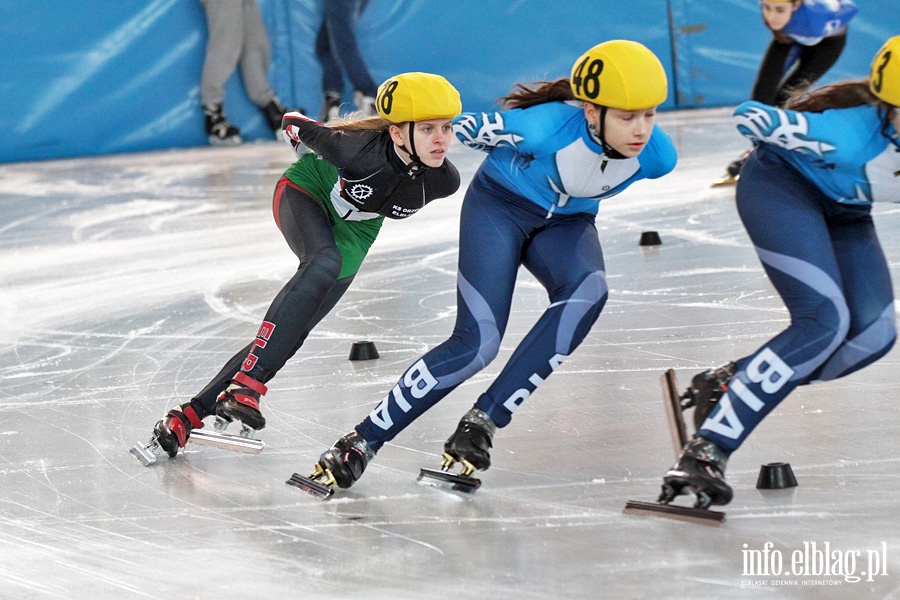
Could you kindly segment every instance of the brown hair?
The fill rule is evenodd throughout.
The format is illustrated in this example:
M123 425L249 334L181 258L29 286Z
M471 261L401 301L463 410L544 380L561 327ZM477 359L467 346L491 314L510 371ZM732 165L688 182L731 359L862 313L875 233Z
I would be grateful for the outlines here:
M385 120L378 116L371 116L367 113L361 112L354 112L343 118L334 121L326 126L336 130L345 131L374 130L375 131L382 130L387 130L392 123Z
M497 100L503 108L525 108L536 105L550 102L576 100L571 88L569 78L561 78L553 81L542 81L534 82L531 87L519 83L515 84L511 92Z
M823 86L808 92L799 91L792 94L785 103L785 108L798 111L815 112L822 112L829 109L846 108L851 108L864 105L875 105L886 112L890 111L892 107L878 98L870 91L868 79L857 79Z

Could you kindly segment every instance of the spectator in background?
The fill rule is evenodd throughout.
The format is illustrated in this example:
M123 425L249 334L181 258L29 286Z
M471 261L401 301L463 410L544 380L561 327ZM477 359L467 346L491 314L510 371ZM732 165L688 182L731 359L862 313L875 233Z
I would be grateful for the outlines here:
M336 120L340 114L341 99L345 74L354 87L354 102L358 110L371 115L377 114L375 108L375 97L377 88L360 53L355 34L356 23L370 0L323 0L323 21L317 36L315 50L322 69L322 88L325 95L319 120L324 123Z
M270 57L269 41L256 0L200 0L205 9L209 33L200 86L200 96L205 116L205 128L211 145L235 145L241 143L240 130L227 120L223 111L225 92L224 86L239 64L245 88L252 102L263 111L267 123L276 134L281 130L282 117L285 111L268 80L268 72Z
M773 36L761 63L751 95L751 100L777 107L783 106L793 92L806 90L826 73L837 62L846 44L849 22L859 12L853 0L761 0L760 7L764 24L772 32ZM749 150L728 165L726 176L717 183L722 184L734 183L739 176L741 168L748 155Z

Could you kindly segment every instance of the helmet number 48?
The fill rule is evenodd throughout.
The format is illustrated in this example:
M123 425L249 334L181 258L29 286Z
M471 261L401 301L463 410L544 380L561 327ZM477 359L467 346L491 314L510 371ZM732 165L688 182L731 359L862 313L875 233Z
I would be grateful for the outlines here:
M603 69L604 64L601 59L595 59L591 61L590 57L586 57L576 67L572 81L573 86L578 94L582 94L588 98L595 99L599 96L600 90L600 75Z

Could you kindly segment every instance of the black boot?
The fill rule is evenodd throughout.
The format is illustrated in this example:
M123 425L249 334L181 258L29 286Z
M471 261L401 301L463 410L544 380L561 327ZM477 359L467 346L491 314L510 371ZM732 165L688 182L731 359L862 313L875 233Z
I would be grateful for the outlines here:
M468 476L478 470L486 470L491 466L490 451L492 447L492 438L496 430L496 425L487 414L477 408L471 408L460 421L456 430L444 444L444 467L448 468L458 461L463 465L461 474Z
M205 115L205 127L208 138L211 145L224 146L239 145L242 141L239 130L235 126L230 123L224 115L222 105L218 104L216 105L204 105L203 108Z
M713 443L701 437L696 437L685 445L675 465L665 473L661 494L658 501L667 504L679 495L693 492L696 496L695 507L705 509L712 505L724 505L729 503L734 495L732 489L725 481L724 474L728 458L724 450Z
M341 488L349 488L361 477L367 465L375 456L375 452L366 441L355 430L340 438L332 447L321 455L310 478L319 480L325 485L329 487L336 485Z
M340 113L341 97L340 93L329 92L325 94L319 120L322 123L327 123L340 119Z
M738 178L743 165L746 161L751 151L747 151L741 155L741 156L730 163L726 169L728 174L734 178Z
M252 438L252 432L263 429L266 424L265 419L260 411L260 399L267 391L267 386L240 371L234 377L231 384L217 397L216 416L228 423L236 420L240 421L245 429L242 434Z
M188 402L170 410L164 418L157 422L154 427L151 442L155 439L156 443L171 457L175 457L178 451L185 446L192 430L204 427L202 421L203 416L196 411L193 404Z
M705 371L694 376L690 386L682 397L682 409L694 407L693 418L695 431L699 431L703 423L721 398L727 391L727 384L733 377L736 371L736 365L731 362L721 367Z
M269 127L276 133L280 132L282 123L283 116L287 111L284 106L282 106L278 98L274 98L262 109Z

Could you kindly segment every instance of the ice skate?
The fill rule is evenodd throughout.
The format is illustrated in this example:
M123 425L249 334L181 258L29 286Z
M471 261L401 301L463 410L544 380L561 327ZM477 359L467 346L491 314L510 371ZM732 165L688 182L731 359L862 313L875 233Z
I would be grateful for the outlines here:
M344 489L351 487L362 475L367 465L375 457L375 452L364 438L354 430L342 437L328 450L321 455L312 472L307 478L295 472L286 483L295 486L320 499L325 499L331 496L335 486Z
M327 123L340 120L341 93L327 92L324 97L321 112L319 119L320 123Z
M454 434L445 442L441 470L421 469L418 479L420 483L471 493L480 488L481 481L473 476L475 472L487 470L491 464L489 451L492 447L492 439L496 429L496 425L487 414L473 407L461 420ZM456 463L460 463L461 468L458 474L450 472Z
M747 151L738 158L730 163L726 169L726 173L721 177L712 183L712 187L717 187L736 184L739 179L741 170L743 165L751 151Z
M727 391L729 381L733 378L736 371L736 365L730 362L724 366L699 373L693 377L690 386L681 397L681 403L682 409L693 408L693 422L695 432L699 430L706 419L713 410L720 399Z
M224 114L222 104L216 104L214 105L204 105L203 108L205 115L205 128L208 138L210 144L216 146L231 146L238 145L242 143L239 130L227 120Z
M364 94L361 90L354 90L354 102L358 110L368 116L374 116L378 115L375 103L375 98Z
M281 138L281 128L283 116L288 110L280 103L279 99L275 96L267 105L262 108L268 126L275 132L277 140Z
M148 443L144 444L137 443L130 451L144 466L148 466L156 462L157 458L164 452L170 457L175 457L180 449L184 448L192 433L198 434L203 425L201 417L197 413L191 403L186 403L169 411L165 417L156 423Z
M679 495L692 492L697 496L694 508L705 509L712 505L727 505L734 495L731 487L725 482L724 473L728 458L725 452L715 444L701 437L696 437L685 446L675 465L666 472L659 501L663 504L668 504Z
M231 384L218 396L216 407L216 420L214 424L214 429L219 432L224 432L233 421L237 421L241 423L240 437L254 438L257 432L265 427L265 419L260 411L260 399L267 391L267 386L240 371L234 377Z
M259 454L266 445L260 440L255 439L258 431L265 427L265 420L259 409L260 397L266 393L267 387L243 373L238 373L227 388L218 396L215 410L216 416L213 426L213 431L197 431L189 438L192 443L211 446L227 450L251 454ZM236 435L227 431L230 424L237 420L241 426L240 430Z
M728 383L737 371L734 363L729 363L721 367L705 371L694 376L689 387L683 393L679 392L675 370L669 369L661 376L661 384L676 458L680 454L682 449L693 435L689 430L684 417L684 411L693 407L693 433L699 430L705 420L715 407L717 403L727 391Z

